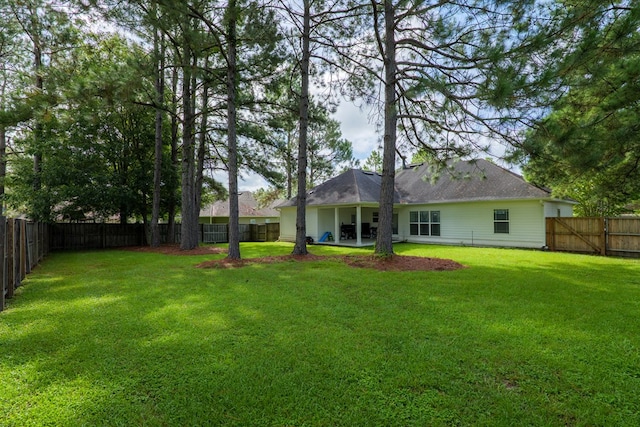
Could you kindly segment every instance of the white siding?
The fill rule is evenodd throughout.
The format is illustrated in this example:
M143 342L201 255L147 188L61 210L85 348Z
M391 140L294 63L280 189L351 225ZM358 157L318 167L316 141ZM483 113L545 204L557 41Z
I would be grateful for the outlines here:
M573 204L566 202L545 202L545 207L544 211L545 213L545 217L573 217Z
M322 209L318 209L318 240L326 232L330 232L335 235L335 208L324 208Z
M280 209L280 235L279 239L282 241L294 242L296 235L296 207L286 207Z
M400 214L400 233L403 239L412 242L467 245L539 248L545 245L545 233L544 210L543 202L538 200L528 201L476 202L445 204L419 205L402 207ZM441 236L409 236L409 212L415 210L440 210L441 226ZM494 209L509 209L509 234L494 233Z
M306 235L312 237L314 241L318 241L321 236L318 231L318 208L314 207L307 207L306 212Z
M281 208L280 215L280 240L283 241L295 242L296 236L296 207L287 207ZM306 236L310 236L315 240L317 240L319 236L317 234L318 227L317 225L318 209L313 207L308 207L306 210Z
M418 243L437 243L441 244L540 248L545 245L545 216L557 216L559 208L562 216L572 216L572 204L564 202L553 202L537 200L517 201L469 202L423 205L402 206L393 210L399 214L399 231L398 235L400 239ZM441 236L411 236L409 226L409 211L440 210L441 226ZM328 230L336 234L335 207L324 208L308 207L306 220L307 234L316 241ZM281 208L280 227L280 241L295 241L296 207ZM509 234L494 233L494 209L509 209ZM343 223L350 223L352 214L357 209L350 207L338 207L339 221ZM375 208L363 209L363 222L367 222Z

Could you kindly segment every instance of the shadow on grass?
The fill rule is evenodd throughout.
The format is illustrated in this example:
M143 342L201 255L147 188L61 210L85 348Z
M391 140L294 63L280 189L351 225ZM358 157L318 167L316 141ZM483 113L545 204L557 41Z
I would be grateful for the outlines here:
M638 297L638 263L589 261L583 258L549 257L520 251L483 252L463 249L443 250L443 257L457 257L471 268L452 272L382 272L349 268L336 261L258 265L235 270L198 270L193 259L119 253L95 254L89 268L71 255L55 256L32 276L13 307L0 315L0 360L1 408L9 425L36 423L110 425L385 425L508 424L516 419L525 424L612 424L640 421L635 391L640 385Z

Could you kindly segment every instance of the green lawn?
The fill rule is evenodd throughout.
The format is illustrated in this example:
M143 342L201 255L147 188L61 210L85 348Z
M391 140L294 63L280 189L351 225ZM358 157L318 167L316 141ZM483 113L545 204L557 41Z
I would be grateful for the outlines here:
M396 253L454 259L469 268L442 272L386 272L348 267L336 260L305 263L254 264L238 269L197 269L194 265L217 256L172 256L124 251L53 253L29 276L0 317L0 426L80 425L165 426L221 425L257 426L606 425L640 425L640 261L529 251L399 244ZM241 247L244 258L289 253L293 247L287 244L246 244ZM362 251L313 246L315 254L369 253Z

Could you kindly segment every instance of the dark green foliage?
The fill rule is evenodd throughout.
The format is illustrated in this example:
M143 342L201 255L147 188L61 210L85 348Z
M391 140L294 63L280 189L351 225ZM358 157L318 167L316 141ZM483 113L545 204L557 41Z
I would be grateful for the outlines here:
M137 103L144 100L151 83L140 78L135 61L143 55L136 48L115 37L86 45L76 50L73 58L59 70L65 86L61 86L60 100L41 121L43 132L36 149L28 136L18 142L26 148L27 156L37 149L47 159L42 168L42 190L29 190L33 170L26 161L15 163L11 180L12 186L10 201L17 207L26 206L31 217L41 219L82 219L86 217L97 219L118 215L124 220L149 214L153 168L154 110ZM165 176L170 179L171 173L168 167Z
M536 183L555 187L557 194L574 197L582 203L580 208L582 214L613 215L622 212L625 205L640 197L640 96L640 8L637 4L632 8L615 10L603 4L584 12L586 17L579 27L580 38L577 47L566 54L563 78L565 90L562 97L554 104L551 111L529 135L519 154L526 159L525 174ZM627 2L615 2L621 7Z

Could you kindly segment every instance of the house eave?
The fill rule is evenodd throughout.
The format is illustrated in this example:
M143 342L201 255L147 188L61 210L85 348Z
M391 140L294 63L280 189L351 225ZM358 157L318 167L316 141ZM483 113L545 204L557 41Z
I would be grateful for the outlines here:
M482 198L448 199L424 201L402 201L394 205L398 206L427 205L443 204L462 203L487 202L496 202L507 201L511 202L526 201L555 202L560 202L572 204L577 204L577 202L569 200L561 199L550 197L532 197L528 198L516 197L512 198L506 197L501 198L491 197L480 197Z

